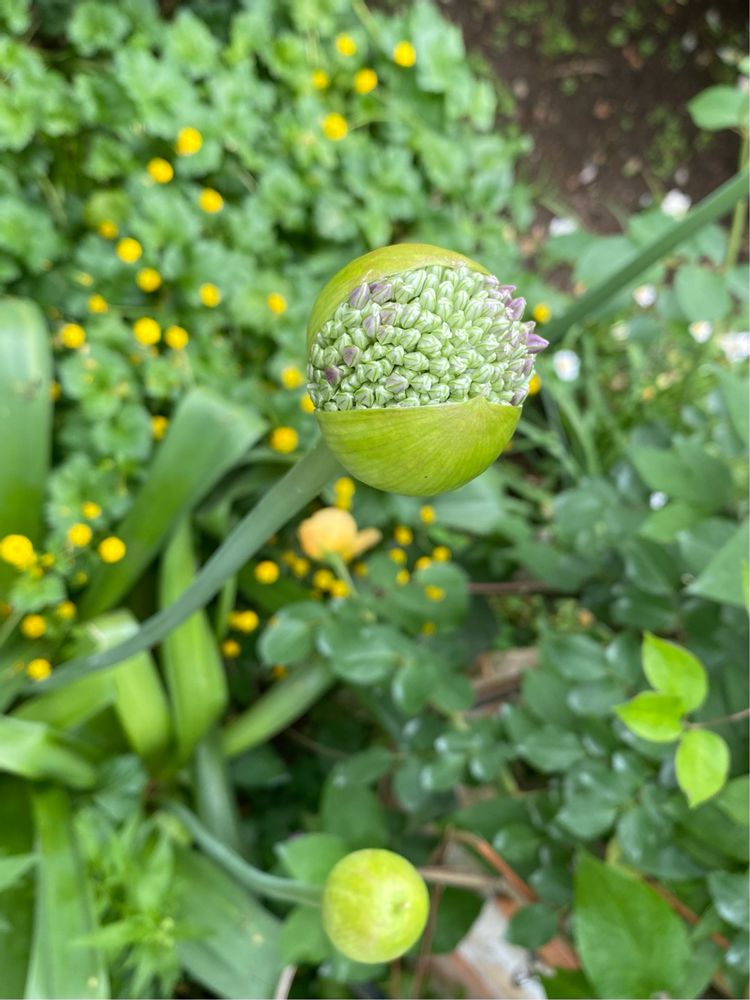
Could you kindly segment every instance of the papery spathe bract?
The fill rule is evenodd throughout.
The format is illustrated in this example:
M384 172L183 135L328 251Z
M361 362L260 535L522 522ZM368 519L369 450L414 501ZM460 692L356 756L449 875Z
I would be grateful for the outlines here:
M534 323L521 320L526 302L477 263L457 253L421 244L403 244L372 251L343 268L324 288L313 308L308 329L308 387L325 441L346 468L361 480L380 489L415 495L429 495L456 489L480 473L503 451L515 429L533 370L534 356L548 345L534 330Z

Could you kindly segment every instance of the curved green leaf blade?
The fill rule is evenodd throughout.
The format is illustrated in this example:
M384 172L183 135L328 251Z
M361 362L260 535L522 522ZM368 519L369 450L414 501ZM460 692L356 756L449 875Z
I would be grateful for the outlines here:
M36 543L40 535L43 494L48 473L51 448L52 404L50 392L52 365L48 331L42 314L32 302L7 297L0 302L0 424L3 430L0 441L0 538L12 533L23 534ZM0 564L0 595L4 594L13 576L8 564Z
M43 724L10 717L3 715L0 719L0 771L5 771L33 780L56 780L75 788L91 788L96 782L96 769L83 753L85 747L78 740L49 728Z
M184 761L221 715L227 703L227 688L222 659L205 611L199 611L165 637L162 646L162 658L173 711L178 757ZM159 585L160 603L165 608L173 604L190 585L195 578L196 568L189 520L185 519L176 528L161 562Z
M33 945L25 995L28 1000L45 1000L50 997L61 998L106 998L110 995L107 970L103 955L97 949L78 943L79 939L91 933L94 928L93 910L88 881L75 838L72 809L68 794L59 787L36 788L32 794L33 811L37 838L38 863L36 909Z
M145 482L128 513L116 533L126 544L126 554L121 561L112 565L102 564L93 575L79 606L81 617L89 618L111 607L125 595L162 546L174 524L195 506L264 432L265 424L255 413L227 402L203 387L190 390L179 404L165 438L156 454Z

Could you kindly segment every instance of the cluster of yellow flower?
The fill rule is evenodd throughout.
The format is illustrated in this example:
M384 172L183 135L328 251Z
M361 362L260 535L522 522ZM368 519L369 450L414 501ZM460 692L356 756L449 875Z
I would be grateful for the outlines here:
M340 112L328 112L321 121L321 130L328 141L337 142L345 138L349 131L349 125L345 117ZM370 67L363 67L356 71L352 79L352 87L355 93L362 96L368 95L377 88L379 81L376 71ZM410 41L402 40L393 45L392 58L399 67L409 68L415 65L417 57L415 47ZM337 53L346 59L355 56L358 50L357 42L350 34L342 33L337 36L334 43ZM332 82L329 72L322 68L315 68L311 74L312 87L320 91L327 90Z

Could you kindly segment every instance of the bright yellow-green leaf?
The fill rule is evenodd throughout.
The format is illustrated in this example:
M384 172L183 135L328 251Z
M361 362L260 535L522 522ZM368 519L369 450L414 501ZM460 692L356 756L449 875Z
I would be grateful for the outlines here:
M642 645L642 662L645 675L654 689L662 693L676 696L682 700L685 712L691 712L700 706L705 699L708 689L707 674L702 664L692 653L676 644L660 638L650 633L646 633Z
M641 738L655 742L671 742L677 739L682 731L682 717L684 710L683 701L676 696L652 692L643 692L615 709L616 714L633 733Z
M706 729L694 729L686 731L681 739L676 752L675 765L678 784L685 794L691 807L695 807L709 799L719 792L725 783L729 772L730 758L729 748L722 737Z

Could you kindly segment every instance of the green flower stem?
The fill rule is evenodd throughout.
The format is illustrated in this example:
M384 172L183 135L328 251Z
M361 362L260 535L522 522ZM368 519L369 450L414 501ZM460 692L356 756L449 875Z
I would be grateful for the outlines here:
M744 230L747 206L747 199L744 198L735 205L724 263L724 267L728 270L734 267L738 258ZM748 130L743 130L739 159L739 168L745 171L748 165L749 139Z
M252 747L265 743L300 717L335 683L335 678L325 663L319 660L313 660L270 688L246 711L229 723L224 732L222 744L224 754L229 757L235 756Z
M552 342L559 341L569 328L585 319L606 303L643 272L693 236L705 226L726 214L746 196L748 184L748 170L744 169L706 198L682 220L657 239L635 252L633 258L602 282L580 297L562 317L552 321L544 327L544 335Z
M167 801L162 804L162 808L180 821L204 853L241 884L258 895L284 902L310 906L320 906L322 887L270 874L249 864L240 855L217 839L204 827L193 813L184 806L173 801Z
M258 550L271 535L282 527L319 493L325 485L341 468L323 441L319 441L283 478L274 485L231 532L202 568L193 581L174 603L151 617L127 640L109 649L68 661L60 666L44 684L28 685L28 690L47 691L62 687L81 677L109 667L155 645L179 625L209 602L223 586L226 580L238 571Z

